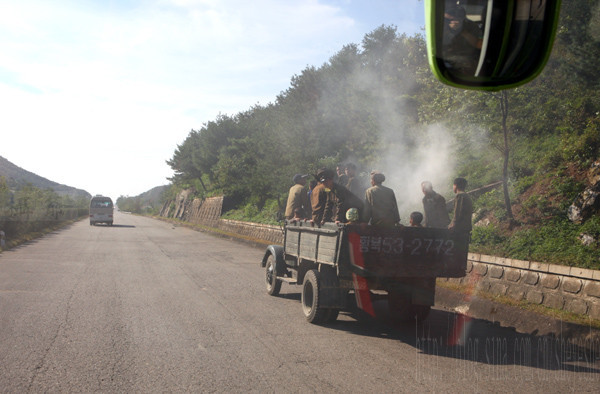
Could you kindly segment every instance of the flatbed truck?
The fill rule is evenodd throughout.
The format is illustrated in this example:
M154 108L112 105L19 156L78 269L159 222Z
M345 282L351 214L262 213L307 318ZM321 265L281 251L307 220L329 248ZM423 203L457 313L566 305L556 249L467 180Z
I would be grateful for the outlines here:
M356 307L375 317L374 301L383 298L387 299L389 312L393 319L403 321L427 318L435 297L436 277L456 278L465 276L466 271L469 235L446 229L398 226L389 228L360 224L346 224L326 223L320 227L308 221L289 220L284 225L284 245L268 245L260 264L264 267L267 293L274 296L279 294L282 283L302 286L301 297L302 310L308 322L318 324L335 321L340 311L352 309L354 300Z

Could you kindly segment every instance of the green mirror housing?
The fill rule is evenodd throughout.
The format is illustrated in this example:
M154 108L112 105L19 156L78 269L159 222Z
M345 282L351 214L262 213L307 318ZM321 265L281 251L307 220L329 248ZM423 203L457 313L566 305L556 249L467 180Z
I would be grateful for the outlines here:
M461 88L494 91L519 86L532 80L541 72L546 63L551 51L559 16L560 0L426 0L426 26L429 62L433 73L444 83Z

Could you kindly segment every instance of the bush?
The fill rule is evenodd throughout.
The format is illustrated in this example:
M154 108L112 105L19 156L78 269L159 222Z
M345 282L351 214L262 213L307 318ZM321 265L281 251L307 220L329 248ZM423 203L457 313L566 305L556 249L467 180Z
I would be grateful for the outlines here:
M227 211L222 217L225 219L244 221L266 224L278 224L277 218L277 214L279 207L277 200L271 199L266 202L262 210L259 210L255 203L249 203L241 207Z
M518 195L522 194L523 193L537 182L537 177L533 176L523 176L516 181L514 185L515 191Z
M552 263L557 264L582 267L583 268L600 269L600 261L598 257L599 250L597 240L595 245L586 246L580 241L581 234L585 233L597 238L600 234L600 220L596 218L583 226L577 225L565 219L557 219L546 225L533 229L528 229L516 232L507 240L506 253L514 258Z
M488 249L496 249L504 243L506 239L501 233L497 227L493 225L487 226L474 226L471 237L471 245L476 248L481 249L483 248Z
M503 219L506 215L506 208L504 204L504 200L503 195L501 189L495 189L483 194L477 198L474 202L474 211L480 211L491 212L499 219Z
M562 158L565 162L579 162L584 164L596 158L600 150L600 122L596 122L592 120L583 131L581 134L571 132L562 137L560 147Z

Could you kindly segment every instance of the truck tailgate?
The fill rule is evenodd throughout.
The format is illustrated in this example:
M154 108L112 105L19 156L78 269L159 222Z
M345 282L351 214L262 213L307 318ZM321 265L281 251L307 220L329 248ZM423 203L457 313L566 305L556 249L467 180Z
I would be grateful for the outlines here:
M445 229L406 227L399 227L387 229L373 226L348 225L345 229L345 235L350 255L349 262L351 271L363 277L397 278L404 277L465 277L469 238L468 234L459 233Z

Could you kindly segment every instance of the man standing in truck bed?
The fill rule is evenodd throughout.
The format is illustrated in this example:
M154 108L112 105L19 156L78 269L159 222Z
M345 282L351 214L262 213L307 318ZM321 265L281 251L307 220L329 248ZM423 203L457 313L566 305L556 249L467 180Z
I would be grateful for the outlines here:
M288 220L294 218L294 212L296 208L302 208L306 216L310 211L310 204L308 200L308 195L305 189L307 175L296 174L293 178L294 185L290 188L285 212L285 216Z
M448 228L452 230L466 233L470 233L472 229L473 204L469 195L465 192L467 185L467 180L463 178L455 178L453 186L453 190L456 194L454 206L454 216Z
M388 227L392 227L400 222L400 218L395 195L393 190L382 185L385 177L382 173L376 172L371 172L371 181L372 187L367 189L365 199L365 207L364 220L373 225Z
M330 219L324 217L325 213L325 209L330 191L330 189L327 189L325 183L329 180L333 181L334 174L333 171L326 169L321 169L317 172L316 176L318 183L311 193L312 221L315 223L320 225L326 219Z
M361 198L364 194L366 189L364 186L363 180L356 174L357 171L356 166L352 163L348 163L345 169L347 178L346 183L341 185L346 187L350 192L357 196Z
M327 169L323 169L316 175L321 183L314 189L311 198L313 213L312 218L315 223L320 224L327 222L347 222L346 213L349 208L356 208L362 213L363 207L363 202L342 185L337 184L333 182L334 175L333 171Z
M434 191L431 182L427 181L423 181L421 185L424 196L422 200L424 211L424 227L443 228L447 228L450 222L450 220L446 206L446 201L444 197Z

